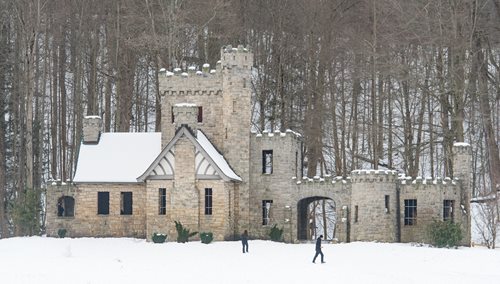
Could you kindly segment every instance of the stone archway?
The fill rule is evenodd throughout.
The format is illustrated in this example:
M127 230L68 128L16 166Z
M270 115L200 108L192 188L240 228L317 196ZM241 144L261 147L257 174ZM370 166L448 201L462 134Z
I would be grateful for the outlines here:
M297 204L297 239L302 241L313 239L320 235L324 235L324 240L331 240L335 238L336 232L337 213L336 212L336 203L332 198L321 196L314 196L300 199Z

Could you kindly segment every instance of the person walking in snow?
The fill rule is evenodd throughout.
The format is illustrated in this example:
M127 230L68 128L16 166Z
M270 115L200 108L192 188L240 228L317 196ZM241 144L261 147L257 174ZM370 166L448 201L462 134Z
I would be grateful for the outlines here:
M312 262L315 263L315 261L318 255L321 255L321 263L325 263L324 260L324 256L321 249L322 249L321 243L323 236L324 235L321 235L317 238L316 243L316 248L315 246L316 253L314 257Z
M241 236L242 246L243 253L247 252L248 254L248 232L246 229Z

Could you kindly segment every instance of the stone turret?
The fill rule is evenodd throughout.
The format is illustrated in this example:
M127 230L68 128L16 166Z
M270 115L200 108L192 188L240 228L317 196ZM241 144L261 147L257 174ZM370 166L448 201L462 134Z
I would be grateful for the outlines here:
M88 144L98 144L102 128L102 120L100 116L86 116L83 120L83 143Z
M470 246L471 238L471 225L470 202L472 194L472 170L472 161L471 146L467 143L455 143L453 146L453 158L454 178L458 178L460 185L460 204L458 209L461 214L462 219L461 226L463 232L464 238L462 241L462 245Z

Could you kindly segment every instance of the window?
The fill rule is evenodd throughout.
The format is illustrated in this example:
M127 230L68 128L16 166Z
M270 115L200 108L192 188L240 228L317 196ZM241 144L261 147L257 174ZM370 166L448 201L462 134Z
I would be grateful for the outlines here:
M389 208L390 201L390 197L389 195L385 195L385 211L387 214L390 213L390 206Z
M246 78L243 78L243 88L246 88Z
M203 121L203 109L200 105L198 108L198 112L197 121L198 123L202 123Z
M171 123L174 123L174 109L172 105L171 110Z
M404 225L416 225L417 217L417 200L415 199L406 199L404 200L405 210L404 221Z
M108 215L109 213L109 192L98 192L98 207L97 214L102 215Z
M132 192L121 192L120 212L121 215L132 215L133 202L132 197Z
M443 203L443 221L449 221L453 222L454 217L453 212L453 207L454 201L452 200L444 200Z
M212 215L212 188L205 188L205 215Z
M262 152L262 173L265 174L272 174L273 168L273 150L265 150L263 151Z
M237 101L235 100L233 100L233 113L236 113L237 105Z
M355 205L354 218L354 222L357 223L358 221L358 205Z
M159 188L159 215L166 215L166 188Z
M263 200L262 203L262 207L263 217L262 224L265 225L269 225L270 223L270 214L271 204L274 202L271 200Z
M57 205L57 216L60 217L74 217L74 206L75 202L73 197L68 196L64 196L60 198L59 199Z

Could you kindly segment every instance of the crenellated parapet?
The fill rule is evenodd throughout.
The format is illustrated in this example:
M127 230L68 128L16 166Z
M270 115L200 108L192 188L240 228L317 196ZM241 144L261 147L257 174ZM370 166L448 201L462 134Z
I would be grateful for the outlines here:
M355 170L351 172L352 183L375 183L379 182L384 183L394 183L397 179L398 175L397 171L391 170Z
M458 180L457 178L451 179L453 178L447 177L434 177L436 178L428 177L419 177L413 178L408 176L400 175L398 178L400 184L405 185L456 185Z
M327 175L323 176L325 177L315 176L312 178L306 177L302 177L302 179L297 179L296 177L292 177L292 180L296 181L296 184L299 185L306 186L312 184L316 184L332 186L339 185L346 185L351 184L351 177L333 176Z

